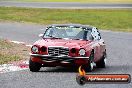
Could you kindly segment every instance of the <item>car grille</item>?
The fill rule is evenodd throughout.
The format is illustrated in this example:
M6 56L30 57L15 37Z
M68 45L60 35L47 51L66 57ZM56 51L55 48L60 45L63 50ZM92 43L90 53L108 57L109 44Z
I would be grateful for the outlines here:
M52 56L62 56L60 55L68 56L69 52L69 49L68 48L60 47L48 47L48 54Z

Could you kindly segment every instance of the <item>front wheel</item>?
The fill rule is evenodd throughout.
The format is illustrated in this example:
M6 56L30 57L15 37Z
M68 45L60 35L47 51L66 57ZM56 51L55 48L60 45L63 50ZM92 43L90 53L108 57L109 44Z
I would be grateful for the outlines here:
M89 62L87 65L84 65L84 69L88 72L91 72L93 70L94 66L94 61L93 63L94 57L94 51L92 51L90 55Z
M91 72L92 71L94 66L92 61L91 60L89 64L84 66L84 68L87 72Z
M30 71L34 72L38 72L40 70L41 66L41 64L39 63L33 62L30 58L29 63L29 67Z

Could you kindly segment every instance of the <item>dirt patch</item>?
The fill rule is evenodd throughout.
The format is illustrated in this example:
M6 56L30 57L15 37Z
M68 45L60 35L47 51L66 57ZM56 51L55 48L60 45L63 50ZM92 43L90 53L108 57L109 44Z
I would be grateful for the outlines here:
M30 47L28 47L23 44L18 44L12 43L6 40L0 39L0 64L3 64L8 63L14 61L25 60L29 59L29 57Z

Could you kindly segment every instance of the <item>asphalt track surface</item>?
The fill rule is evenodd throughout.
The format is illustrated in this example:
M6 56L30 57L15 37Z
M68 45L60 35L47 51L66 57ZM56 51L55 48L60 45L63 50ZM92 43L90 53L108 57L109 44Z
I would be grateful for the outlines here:
M113 9L111 8L124 9L128 8L131 9L132 7L132 3L128 4L130 3L127 4L123 3L125 4L121 3L116 4L112 3L114 4L104 3L97 4L99 3L95 4L97 3L86 3L72 2L20 2L6 1L0 1L0 6L13 7L11 6L20 7L24 7L39 8L53 8L51 9L56 8L71 9L92 9L90 8L95 9Z
M75 79L78 72L73 69L64 68L58 67L53 68L45 67L47 68L42 68L40 72L34 73L30 72L29 70L25 70L0 74L0 88L132 88L132 83L126 84L85 84L83 87L77 84ZM101 32L103 39L105 39L107 47L107 52L108 56L107 61L107 67L102 69L96 68L91 72L88 73L106 73L125 74L123 73L132 75L132 33L115 32L107 31L101 31ZM28 24L20 23L0 23L0 38L8 39L18 41L24 42L32 44L38 39L39 39L38 35L39 33L43 33L45 30L45 25Z

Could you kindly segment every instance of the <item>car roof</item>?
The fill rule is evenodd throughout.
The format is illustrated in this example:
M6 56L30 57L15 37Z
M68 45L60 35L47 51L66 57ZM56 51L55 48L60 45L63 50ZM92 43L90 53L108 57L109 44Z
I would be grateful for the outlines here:
M65 26L70 26L79 27L91 29L94 27L89 25L76 24L52 24L47 27L52 27Z

